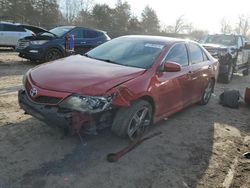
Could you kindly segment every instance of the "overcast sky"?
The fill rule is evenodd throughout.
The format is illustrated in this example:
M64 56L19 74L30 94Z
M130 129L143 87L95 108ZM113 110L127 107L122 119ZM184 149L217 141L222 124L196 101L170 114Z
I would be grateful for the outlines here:
M195 28L207 30L211 33L220 31L220 21L224 18L229 19L232 24L236 24L239 15L244 14L250 16L250 0L210 0L206 1L202 0L126 0L131 6L132 13L139 16L146 5L148 5L155 10L162 24L169 25L174 24L175 20L182 15L184 15L184 17L187 21L192 23ZM95 0L96 3L105 3L113 8L118 0Z

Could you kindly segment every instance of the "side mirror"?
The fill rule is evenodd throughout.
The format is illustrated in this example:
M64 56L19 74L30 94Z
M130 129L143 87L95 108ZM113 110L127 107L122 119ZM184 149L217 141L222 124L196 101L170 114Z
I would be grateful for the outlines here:
M164 67L163 71L166 72L177 72L181 71L181 65L175 62L171 61L167 61L164 63Z

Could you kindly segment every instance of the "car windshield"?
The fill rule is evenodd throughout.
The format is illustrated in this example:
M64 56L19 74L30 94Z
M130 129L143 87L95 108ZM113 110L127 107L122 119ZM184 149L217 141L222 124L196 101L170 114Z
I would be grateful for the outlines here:
M223 45L228 46L236 45L237 44L236 37L232 35L211 35L207 36L203 42L204 43L208 43L219 44Z
M88 57L108 62L126 66L137 67L146 69L152 66L152 65L164 47L164 44L160 42L156 41L141 39L129 37L122 37L120 38L114 39L101 45L90 51L85 55L88 56Z
M47 36L52 36L57 35L55 36L60 37L67 33L67 32L73 28L70 27L58 27L54 28L50 30L48 31L50 32L45 32L40 35Z

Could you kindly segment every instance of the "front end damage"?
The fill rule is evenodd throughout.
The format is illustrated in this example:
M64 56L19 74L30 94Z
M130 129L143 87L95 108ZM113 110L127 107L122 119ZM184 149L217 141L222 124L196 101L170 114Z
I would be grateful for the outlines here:
M131 101L133 100L133 93L125 87L119 86L112 89L104 96L88 96L72 94L65 97L57 103L53 104L50 103L50 100L38 101L37 98L45 97L50 98L47 96L40 96L44 94L42 94L37 97L36 96L32 97L31 95L34 88L40 92L40 88L35 86L30 86L27 83L25 89L19 90L18 94L19 104L22 109L27 113L51 126L58 126L62 128L71 134L78 133L82 130L89 134L97 134L97 130L99 130L111 126L115 115L118 108L125 106L129 106Z
M203 46L214 58L218 59L219 63L219 75L224 75L228 73L230 68L235 62L237 56L237 52L236 47L233 46L229 47L221 47L217 45L213 46L214 45L208 45L204 44Z

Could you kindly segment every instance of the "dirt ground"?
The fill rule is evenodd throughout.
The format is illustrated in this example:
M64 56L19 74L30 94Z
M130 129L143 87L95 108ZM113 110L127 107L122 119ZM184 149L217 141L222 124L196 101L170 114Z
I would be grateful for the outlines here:
M173 116L166 121L161 122L151 128L151 132L162 131L162 134L144 142L138 147L123 157L116 163L110 163L106 161L106 155L111 152L118 151L127 145L128 141L116 137L107 129L102 131L96 136L89 136L83 135L86 145L82 145L78 136L64 137L60 129L48 126L32 117L24 114L17 104L17 92L22 86L22 76L29 69L36 65L20 58L13 52L0 51L0 188L17 188L22 187L29 188L33 187L38 188L46 187L51 188L62 188L66 187L93 188L97 187L108 188L126 187L131 188L165 188L170 187L185 188L202 187L206 188L227 187L233 187L250 188L250 160L242 158L242 153L250 151L250 109L242 101L238 110L224 107L218 104L219 95L225 88L238 89L243 96L245 87L250 87L250 76L235 75L233 81L229 85L218 84L209 104L205 106L194 105Z

